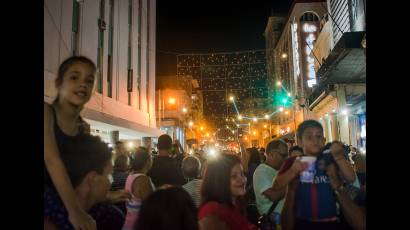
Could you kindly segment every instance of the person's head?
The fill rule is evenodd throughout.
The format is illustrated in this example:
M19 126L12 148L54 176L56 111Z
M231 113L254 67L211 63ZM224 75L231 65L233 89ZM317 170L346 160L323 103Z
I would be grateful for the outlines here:
M130 168L132 171L136 172L140 172L144 173L148 172L152 165L152 160L150 154L149 154L147 149L143 147L138 147L135 152L133 158Z
M157 145L159 152L164 152L162 151L169 152L171 150L172 146L172 139L169 135L165 134L162 134L158 139L158 143Z
M125 171L128 169L128 165L129 161L127 156L123 155L122 155L115 157L114 168L115 170L124 172Z
M72 139L62 144L59 150L61 154L61 158L67 170L67 172L73 186L77 191L81 191L87 193L82 195L88 199L86 202L91 205L104 201L112 183L112 172L111 153L107 145L97 137L89 135L82 135L77 138Z
M269 142L266 148L266 159L265 163L271 166L277 170L281 167L282 163L287 159L288 155L288 147L286 143L282 140L274 140L270 142Z
M221 155L214 159L210 160L207 164L204 175L201 191L202 203L210 201L215 201L221 203L226 204L230 206L233 205L233 198L237 198L245 195L246 191L245 189L246 181L241 163L240 158L234 155L221 154Z
M95 80L96 66L93 61L86 57L82 56L73 56L68 58L61 63L59 67L57 76L55 80L55 86L58 92L55 101L57 103L62 100L66 101L73 105L82 107L91 97L92 92L94 85Z
M135 230L155 229L158 230L195 230L199 229L197 214L197 209L189 194L182 188L178 187L173 187L165 189L160 189L154 192L150 195L142 203L137 224Z
M250 156L249 160L248 165L253 164L260 164L261 161L259 151L258 152L257 148L250 148L249 151Z
M184 158L182 162L182 172L185 178L188 179L193 179L197 178L200 174L201 170L201 164L199 159L193 156L188 156Z
M118 155L125 154L126 152L125 146L123 142L121 141L117 141L115 144L115 151L116 155Z
M317 156L323 149L325 143L325 139L323 135L323 128L321 124L317 121L313 120L306 120L299 125L297 131L297 135L298 145L302 148L305 155L310 156Z
M357 148L352 146L350 148L352 153L355 154L357 153Z
M298 156L303 156L303 149L300 147L296 145L292 147L289 150L289 157Z

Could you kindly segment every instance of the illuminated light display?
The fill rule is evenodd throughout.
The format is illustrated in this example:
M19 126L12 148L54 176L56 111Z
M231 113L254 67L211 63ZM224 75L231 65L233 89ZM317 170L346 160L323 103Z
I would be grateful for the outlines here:
M303 30L306 34L305 41L306 65L306 67L307 83L308 87L313 87L313 85L317 84L315 68L315 62L314 55L312 51L314 47L314 42L316 38L316 34L317 28L315 25L306 23L303 26Z

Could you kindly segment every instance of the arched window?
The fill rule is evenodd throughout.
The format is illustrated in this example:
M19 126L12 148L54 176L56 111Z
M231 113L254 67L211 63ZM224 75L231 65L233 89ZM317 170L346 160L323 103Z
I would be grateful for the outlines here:
M312 12L306 12L300 17L300 21L319 21L319 18L316 13Z

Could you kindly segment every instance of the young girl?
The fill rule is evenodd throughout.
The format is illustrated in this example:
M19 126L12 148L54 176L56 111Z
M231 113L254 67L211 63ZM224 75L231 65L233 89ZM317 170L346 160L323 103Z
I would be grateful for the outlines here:
M96 67L94 63L88 58L81 56L74 56L67 59L60 65L55 83L58 93L57 97L51 105L46 103L44 105L44 157L46 170L45 171L45 190L44 194L45 198L50 196L50 194L58 193L65 207L56 207L51 203L45 203L44 208L45 216L58 225L59 212L68 212L68 216L72 226L58 226L62 229L78 229L85 230L96 229L96 223L81 207L69 179L65 166L61 159L59 151L59 146L68 140L79 136L83 134L85 128L84 123L80 116L80 112L84 106L90 99L93 90Z
M256 226L249 223L240 204L240 199L243 198L246 193L245 187L246 185L246 178L244 174L240 159L234 155L229 155L223 154L217 158L212 160L208 163L202 185L201 197L202 199L202 204L199 210L198 217L201 229L213 229L220 230L224 229L237 230L257 230Z
M134 230L137 223L140 209L142 201L146 199L154 190L154 186L150 178L146 174L150 169L152 165L152 161L151 157L146 148L139 147L134 155L134 158L131 165L131 172L126 181L125 187L125 191L131 193L131 199L126 203L127 213L126 218L124 223L123 230Z

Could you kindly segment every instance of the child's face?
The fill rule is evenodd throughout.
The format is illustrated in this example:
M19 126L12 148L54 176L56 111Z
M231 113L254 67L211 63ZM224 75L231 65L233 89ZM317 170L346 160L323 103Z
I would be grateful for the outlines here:
M232 168L231 173L231 185L230 183L231 193L233 197L245 196L246 192L245 188L246 184L246 178L244 175L243 169L241 164L237 164Z
M315 156L319 155L323 148L325 144L325 139L323 136L323 132L320 128L316 127L310 127L306 129L302 135L302 138L299 140L305 154L309 156Z
M73 105L82 106L87 102L88 102L91 96L92 91L94 84L94 72L92 68L87 64L80 62L76 62L71 65L64 74L63 79L59 88L59 92L60 98L66 100Z

